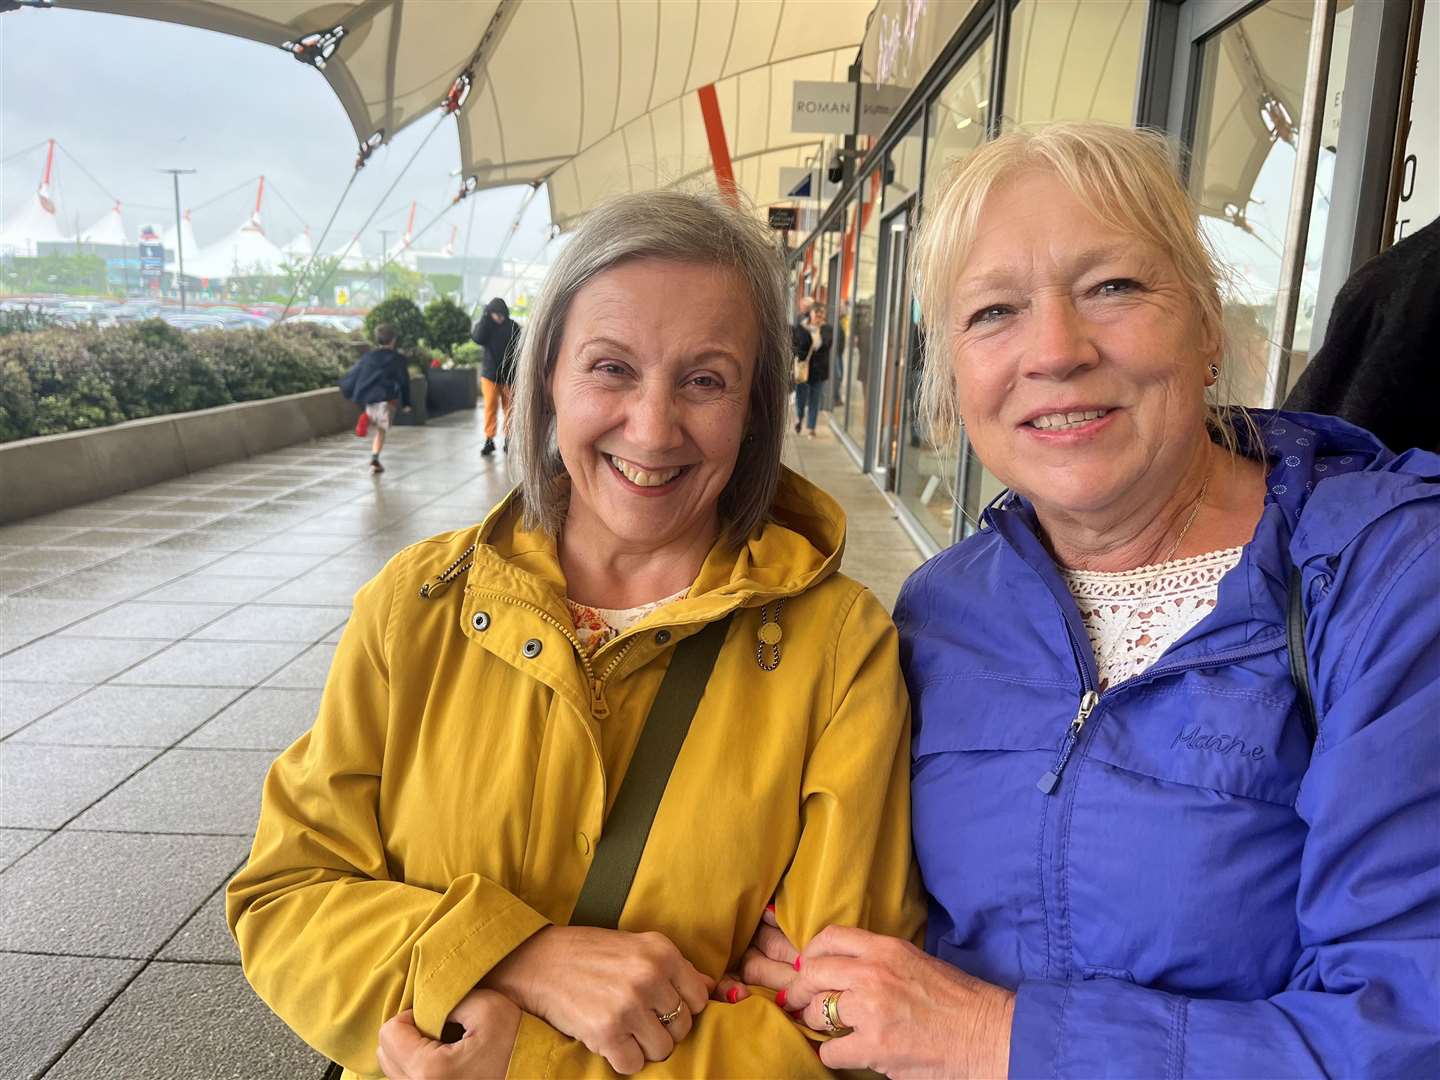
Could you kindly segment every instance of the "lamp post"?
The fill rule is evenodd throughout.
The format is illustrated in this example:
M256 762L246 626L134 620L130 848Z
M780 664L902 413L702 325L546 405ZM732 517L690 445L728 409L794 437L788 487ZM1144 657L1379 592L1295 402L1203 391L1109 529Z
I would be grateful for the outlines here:
M183 254L183 239L181 217L179 186L179 174L193 174L198 170L192 169L160 169L156 171L172 174L174 188L174 198L176 229L177 267L177 280L180 296L182 313L186 307Z

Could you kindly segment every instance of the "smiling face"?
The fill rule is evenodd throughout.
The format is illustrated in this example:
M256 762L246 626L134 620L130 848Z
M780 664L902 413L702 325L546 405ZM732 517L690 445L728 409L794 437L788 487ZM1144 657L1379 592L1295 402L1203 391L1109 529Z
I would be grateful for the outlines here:
M1028 172L993 190L983 205L974 245L951 293L950 343L961 417L978 456L997 477L1047 511L1112 516L1150 505L1170 491L1199 446L1206 446L1204 395L1206 368L1216 350L1168 255L1156 245L1103 223L1052 173Z
M572 484L565 529L569 534L630 550L656 550L718 532L718 501L732 475L744 434L760 336L742 278L725 268L645 258L622 264L594 277L576 293L570 305L549 386L555 413L559 450Z

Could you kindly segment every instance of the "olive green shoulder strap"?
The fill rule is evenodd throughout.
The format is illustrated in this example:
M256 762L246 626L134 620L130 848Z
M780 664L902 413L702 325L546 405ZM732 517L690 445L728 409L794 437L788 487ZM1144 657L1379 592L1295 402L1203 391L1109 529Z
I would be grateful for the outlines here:
M655 814L726 635L730 619L716 621L678 644L658 691L595 850L595 854L569 924L615 929L637 870Z

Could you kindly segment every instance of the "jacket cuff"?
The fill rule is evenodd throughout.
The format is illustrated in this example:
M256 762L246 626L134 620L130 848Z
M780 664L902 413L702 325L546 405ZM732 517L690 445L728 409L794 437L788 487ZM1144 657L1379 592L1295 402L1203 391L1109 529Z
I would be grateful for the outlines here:
M1009 1080L1035 1077L1053 1078L1057 1073L1057 1055L1068 985L1062 983L1030 980L1021 983L1016 991L1010 1042Z
M417 1027L430 1038L438 1038L446 1019L460 1001L503 959L537 932L550 924L546 918L523 902L516 900L500 910L489 920L472 927L465 937L446 950L442 958L416 987L413 1006Z

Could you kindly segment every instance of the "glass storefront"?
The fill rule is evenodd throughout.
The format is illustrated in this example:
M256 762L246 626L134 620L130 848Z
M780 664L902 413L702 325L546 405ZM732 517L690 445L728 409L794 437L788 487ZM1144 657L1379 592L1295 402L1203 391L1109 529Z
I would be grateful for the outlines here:
M1314 0L1173 0L1162 19L1148 0L878 0L859 59L860 92L898 103L885 133L857 137L856 175L802 264L808 292L829 295L838 338L832 422L864 470L886 491L913 532L937 549L968 533L1001 486L963 442L959 448L935 445L917 408L924 347L910 280L911 245L927 201L945 167L975 151L994 131L1070 118L1163 126L1187 146L1187 180L1207 238L1232 272L1224 309L1232 399L1253 405L1277 399L1299 375L1322 330L1315 315L1339 286L1319 271L1337 210L1331 207L1346 90L1366 75L1350 70L1351 42L1374 34L1377 6L1337 0L1331 13L1328 79L1309 69ZM1387 229L1400 236L1435 218L1437 195L1435 86L1440 0L1425 0L1410 124L1402 133L1407 174L1396 177ZM1308 228L1287 260L1292 191L1303 153L1314 154ZM1318 136L1300 132L1306 96L1319 102ZM1284 298L1298 296L1288 341L1274 341L1289 319ZM1382 63L1403 64L1403 52Z

